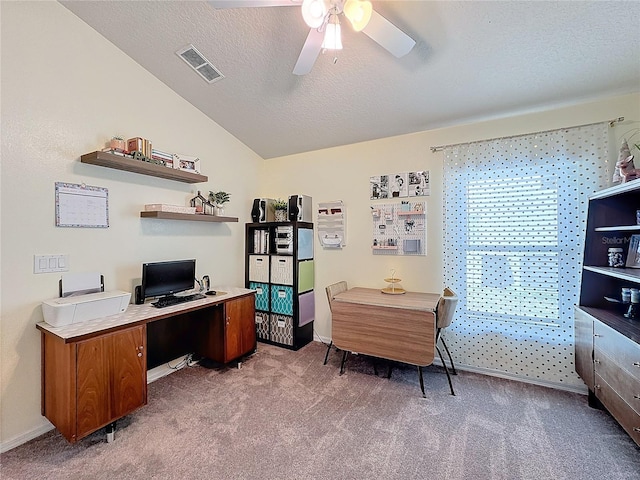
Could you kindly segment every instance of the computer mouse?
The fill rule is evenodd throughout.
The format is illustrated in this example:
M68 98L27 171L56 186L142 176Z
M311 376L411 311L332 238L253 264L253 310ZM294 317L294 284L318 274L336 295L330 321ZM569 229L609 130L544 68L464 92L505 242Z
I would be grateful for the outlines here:
M209 290L211 291L207 291L206 294L207 295L216 295L217 292L213 290Z

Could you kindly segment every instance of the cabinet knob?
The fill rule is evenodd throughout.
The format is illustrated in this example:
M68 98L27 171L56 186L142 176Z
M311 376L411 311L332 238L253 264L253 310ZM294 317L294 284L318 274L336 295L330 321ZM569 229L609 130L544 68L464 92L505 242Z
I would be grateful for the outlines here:
M142 353L139 352L137 355L138 357L142 357Z
M633 427L633 431L636 432L640 433L640 427Z
M597 337L601 337L601 335L599 334L595 334L592 336Z
M639 394L635 394L637 395L634 395L635 400L636 399L640 399L640 395Z
M595 359L594 362L595 364L599 364L601 363L599 359Z
M594 389L599 390L601 389L601 386L597 384L595 386L594 384Z
M634 362L633 365L637 367L640 367L640 362Z

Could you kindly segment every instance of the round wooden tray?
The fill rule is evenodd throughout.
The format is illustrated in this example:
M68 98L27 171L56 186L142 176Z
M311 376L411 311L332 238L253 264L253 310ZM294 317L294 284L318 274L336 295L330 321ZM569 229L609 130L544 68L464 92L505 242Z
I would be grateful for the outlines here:
M386 278L383 280L387 283L398 283L402 280L398 278Z
M401 288L396 288L388 287L381 290L381 292L385 294L393 294L397 295L406 293L406 291L405 290Z

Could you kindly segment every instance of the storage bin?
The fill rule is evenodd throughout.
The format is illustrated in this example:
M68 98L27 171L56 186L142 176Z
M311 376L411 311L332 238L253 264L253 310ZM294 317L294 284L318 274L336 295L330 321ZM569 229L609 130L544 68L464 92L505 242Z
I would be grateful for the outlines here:
M269 255L249 255L249 280L255 282L269 283Z
M299 262L298 267L298 293L313 290L314 286L314 260L308 260L306 261Z
M313 229L299 228L298 231L298 259L302 260L313 259Z
M276 255L272 257L271 268L271 283L276 284L289 285L293 285L293 257L289 256Z
M286 315L293 315L293 288L289 286L271 285L271 312Z
M255 290L256 290L255 301L255 306L256 310L269 311L269 298L270 290L268 284L255 282L250 282L249 288Z
M307 293L299 295L299 305L298 326L302 326L308 324L314 320L315 312L315 295L313 291Z
M290 316L274 314L271 314L270 323L270 327L271 341L291 346L293 345L293 318Z
M256 311L255 318L257 337L264 340L269 340L270 336L270 322L269 313Z

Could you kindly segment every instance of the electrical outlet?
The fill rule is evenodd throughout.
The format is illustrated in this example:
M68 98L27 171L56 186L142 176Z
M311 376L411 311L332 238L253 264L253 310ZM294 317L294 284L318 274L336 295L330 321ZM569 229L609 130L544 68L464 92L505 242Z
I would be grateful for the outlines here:
M57 272L64 272L69 270L68 263L68 254L57 254L53 255L34 255L34 274Z

